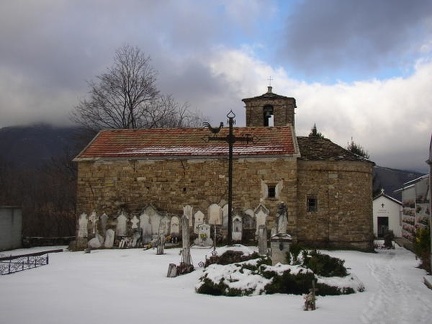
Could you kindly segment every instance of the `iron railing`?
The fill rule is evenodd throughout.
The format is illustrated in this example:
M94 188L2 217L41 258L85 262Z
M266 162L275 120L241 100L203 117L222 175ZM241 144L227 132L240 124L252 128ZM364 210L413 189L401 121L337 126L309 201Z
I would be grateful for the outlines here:
M57 250L53 250L34 253L4 257L0 257L0 275L4 275L22 271L35 268L41 266L49 264L49 253L62 252L62 248Z

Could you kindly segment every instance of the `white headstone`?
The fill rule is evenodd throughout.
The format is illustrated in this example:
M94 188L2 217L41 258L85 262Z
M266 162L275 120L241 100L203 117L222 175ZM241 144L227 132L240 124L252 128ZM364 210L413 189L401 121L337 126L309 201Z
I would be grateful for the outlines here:
M267 218L269 214L269 210L262 204L261 204L255 209L256 227L256 231L258 234L258 230L260 226L261 225L266 225Z
M204 222L204 215L201 211L197 211L194 216L194 232L195 234L199 234L199 225L203 224Z
M126 236L127 234L127 223L128 219L124 213L123 211L117 218L116 233L117 236Z
M170 231L170 235L176 237L178 237L180 233L180 221L178 217L177 216L173 216L172 218L171 216Z
M158 233L161 234L167 235L169 234L170 226L170 218L167 216L165 216L161 218L160 223L159 229Z
M159 233L160 222L161 220L161 216L155 212L150 215L150 219L151 229L153 239L157 238Z
M232 239L235 241L241 241L242 239L242 219L239 215L235 215L233 218L233 226Z
M210 232L211 226L207 224L200 224L198 227L198 237L195 241L195 244L202 246L211 246L213 245L213 241L210 236Z
M150 222L150 216L144 213L140 215L140 225L142 232L142 237L143 243L149 243L152 239L152 230Z
M79 218L78 223L79 224L78 235L79 238L84 238L88 237L88 231L87 227L88 223L87 215L86 213L82 213Z
M114 230L110 229L108 229L105 234L105 238L104 245L105 248L112 248L114 244L115 234Z
M223 218L222 213L222 208L217 204L213 204L209 206L208 210L209 220L209 224L212 225L222 225Z
M97 224L98 218L95 211L93 211L90 216L89 219L91 223L92 232L94 235L97 231Z
M88 246L89 248L96 249L100 248L103 244L104 240L102 236L98 234L96 234L96 236L90 240L89 239Z

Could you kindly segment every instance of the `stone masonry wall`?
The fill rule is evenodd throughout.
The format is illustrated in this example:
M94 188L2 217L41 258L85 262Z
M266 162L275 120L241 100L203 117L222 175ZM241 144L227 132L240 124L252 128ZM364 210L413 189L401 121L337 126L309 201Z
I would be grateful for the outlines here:
M298 172L298 197L299 203L296 235L299 242L315 245L356 248L364 250L372 250L373 236L372 183L372 163L366 162L326 161L299 161ZM318 208L316 212L307 212L307 195L314 195L318 200Z
M255 126L257 127L264 126L263 107L269 105L273 107L274 122L274 126L285 126L288 124L294 125L295 121L294 118L295 100L292 98L284 98L276 99L257 99L252 102L248 102L246 106L246 125L251 127Z
M78 163L77 214L94 212L111 215L116 214L123 208L128 214L139 213L146 205L151 204L159 210L182 216L184 205L191 205L195 212L200 209L206 216L208 207L212 204L227 200L227 188L228 182L227 175L228 159L212 159L202 160L198 159L182 160L118 160ZM248 158L250 159L235 159L234 164L233 193L233 208L243 210L256 208L262 201L270 211L270 217L275 216L279 202L283 201L287 204L289 213L293 213L296 208L296 160L293 158L281 159ZM279 197L266 200L263 190L263 183L270 185L279 184Z

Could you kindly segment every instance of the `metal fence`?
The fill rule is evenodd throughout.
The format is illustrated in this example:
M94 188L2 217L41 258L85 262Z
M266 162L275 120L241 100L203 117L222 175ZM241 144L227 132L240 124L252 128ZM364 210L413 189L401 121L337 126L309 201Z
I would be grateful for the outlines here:
M57 250L53 250L34 253L5 257L0 257L0 274L4 275L26 270L49 264L49 253L62 252L62 248Z

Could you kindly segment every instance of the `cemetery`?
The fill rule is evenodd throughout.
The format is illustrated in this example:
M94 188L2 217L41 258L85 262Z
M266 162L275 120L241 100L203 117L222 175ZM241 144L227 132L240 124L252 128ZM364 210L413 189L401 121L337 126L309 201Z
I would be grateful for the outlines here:
M285 203L280 203L275 221L271 231L267 231L267 208L261 204L252 212L242 215L235 214L232 220L232 238L235 243L216 250L216 246L226 243L228 219L223 207L212 205L207 218L201 211L193 212L192 206L185 206L182 217L165 214L148 205L139 216L135 215L128 216L123 211L114 219L105 214L98 217L93 211L88 218L85 213L80 216L79 239L87 241L88 247L85 251L90 253L92 249L111 248L131 248L154 249L157 255L163 255L165 247L180 247L180 262L168 264L167 277L175 277L194 271L195 267L191 258L191 248L204 248L213 252L197 265L205 268L195 288L197 293L214 295L235 296L242 296L279 293L305 295L305 310L315 310L315 295L333 295L348 294L364 291L364 285L354 274L350 274L343 265L344 261L313 251L304 250L297 244L293 244L291 236L287 232L287 212ZM243 229L251 231L255 239L244 242ZM250 244L250 248L240 243Z

